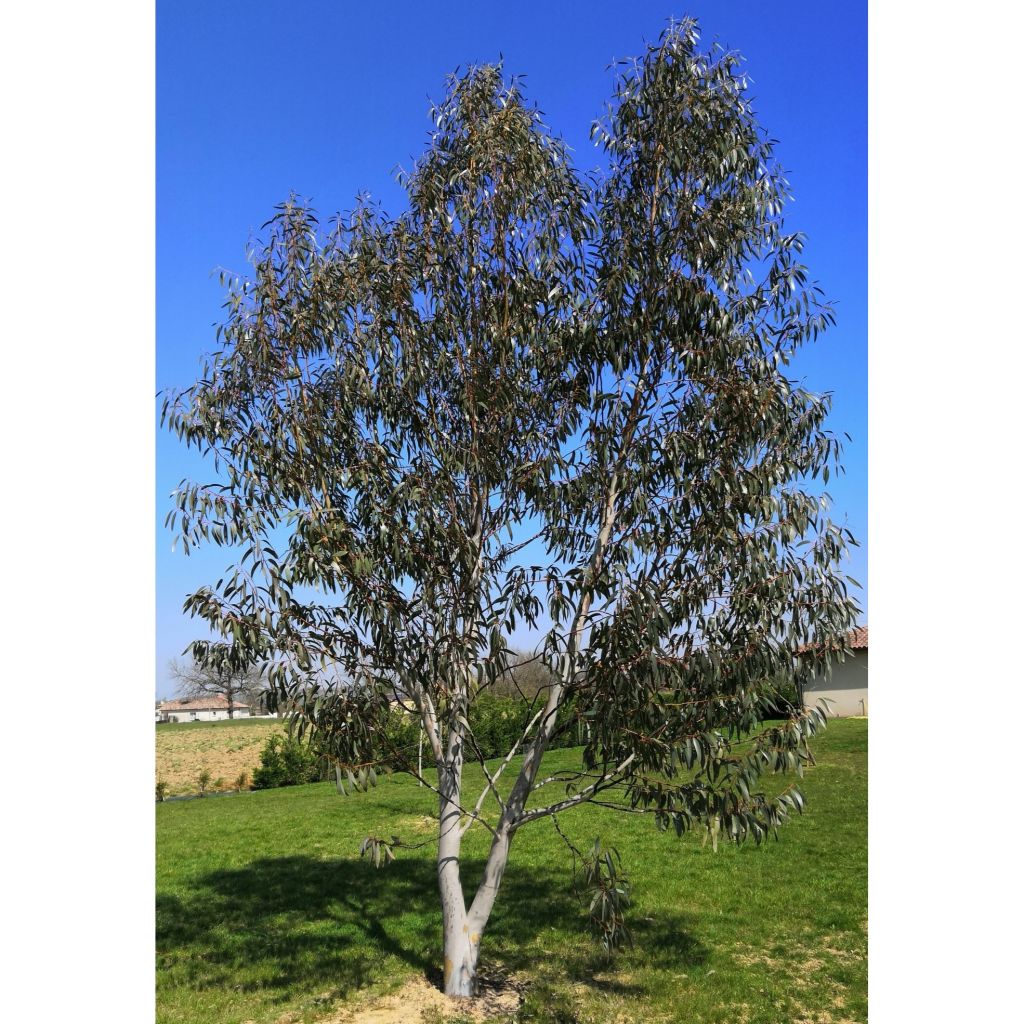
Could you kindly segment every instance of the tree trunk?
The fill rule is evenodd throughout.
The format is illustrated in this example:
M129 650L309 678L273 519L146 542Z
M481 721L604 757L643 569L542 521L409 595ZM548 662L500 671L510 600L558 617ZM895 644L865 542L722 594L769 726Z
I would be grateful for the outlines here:
M466 998L475 996L478 992L477 975L477 964L479 952L479 940L474 944L464 925L462 934L445 935L445 963L447 973L444 990L446 995Z
M439 853L438 869L443 918L444 960L444 991L447 996L470 997L478 994L477 970L481 940L496 899L507 862L512 833L506 826L502 825L492 842L484 874L470 909L466 912L457 856ZM442 833L442 845L450 838Z
M460 874L461 828L461 780L462 758L461 741L454 729L448 744L448 756L439 767L439 834L437 870L442 912L444 963L444 991L446 995L466 997L476 995L476 966L480 938L471 941Z
M447 879L441 879L441 892L443 917L444 973L443 989L446 995L458 997L471 997L477 995L477 965L479 953L480 935L470 931L468 918L464 908L464 902L456 864L454 872L454 885L448 884Z
M474 970L480 942L490 917L501 883L508 859L512 834L506 823L502 821L498 826L497 832L492 841L483 876L467 916L468 933L472 944Z

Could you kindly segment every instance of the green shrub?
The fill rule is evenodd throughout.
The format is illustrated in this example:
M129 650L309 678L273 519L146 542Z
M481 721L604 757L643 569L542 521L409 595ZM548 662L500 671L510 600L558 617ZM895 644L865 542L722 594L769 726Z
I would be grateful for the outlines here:
M204 797L211 780L211 774L208 770L204 769L200 773L197 779L199 790L199 796Z
M253 789L267 789L327 780L334 777L334 765L314 737L307 743L286 736L274 735L267 740L260 754L260 765L253 773L252 785ZM475 699L469 710L469 719L476 743L485 759L504 757L543 705L538 701L532 703L517 697L498 696L486 691ZM417 714L396 706L390 712L385 727L385 741L378 746L383 767L396 770L406 764L415 765L420 734L420 722ZM573 721L572 706L559 709L558 725L568 727L549 744L549 749L578 746L586 737ZM424 745L424 766L427 770L432 763L429 746Z
M235 787L238 792L248 788L249 782L249 777L247 772L243 771L238 776L235 781Z
M485 759L504 757L522 734L526 726L543 705L540 701L530 702L518 697L496 695L488 691L480 694L475 698L469 709L469 720L475 743ZM387 742L380 747L386 761L393 768L399 767L400 758L386 753L395 750L402 752L409 761L415 761L420 732L418 715L394 708L389 718L386 728ZM583 741L575 727L570 727L565 736L557 736L548 749L577 745ZM564 709L559 712L559 725L571 721L571 710Z
M800 706L800 698L795 682L791 677L779 676L773 682L771 687L772 697L762 714L762 718L783 718L787 717Z
M264 789L303 784L318 781L326 777L324 759L316 749L290 736L273 735L266 742L261 752L259 767L253 772L253 789Z
M469 721L478 747L485 758L490 759L505 756L511 748L522 736L527 725L543 706L541 701L527 701L517 697L496 696L490 693L481 693L474 701L469 710ZM548 745L549 749L580 745L584 738L573 722L573 710L568 704L559 710L556 722L556 734Z
M157 781L155 789L156 795L156 799L161 802L165 800L168 788L168 783L165 781Z
M420 729L418 713L412 713L400 708L392 708L385 729L386 741L382 746L382 752L386 764L393 768L397 767L401 758L393 755L390 751L398 751L411 761L415 761Z

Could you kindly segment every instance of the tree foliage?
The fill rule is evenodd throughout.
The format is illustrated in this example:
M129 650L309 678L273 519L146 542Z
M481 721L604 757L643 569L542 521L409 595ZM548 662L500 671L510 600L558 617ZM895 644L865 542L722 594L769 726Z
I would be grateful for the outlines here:
M768 796L760 784L765 772L800 771L824 714L800 707L783 724L758 728L779 678L811 673L841 656L856 610L840 565L852 536L829 518L822 487L840 466L841 445L825 425L830 402L787 376L793 355L831 323L834 315L800 261L803 237L783 228L788 187L752 110L739 56L700 47L695 23L672 25L639 59L616 66L613 100L592 133L608 167L585 177L500 66L477 66L450 78L424 156L401 178L409 207L391 218L366 199L322 229L315 213L294 197L279 207L252 251L249 277L226 276L226 317L200 381L164 404L169 427L213 462L210 482L182 481L169 520L186 547L213 542L238 553L224 577L185 602L246 662L263 662L274 693L295 703L299 732L309 728L358 779L386 760L418 775L415 759L388 748L385 723L395 700L412 700L428 744L439 805L438 872L445 929L446 991L472 992L479 946L515 832L526 824L589 800L651 817L657 827L760 842L803 805L797 788ZM534 654L545 675L531 696L537 709L499 767L485 769L499 810L489 817L462 800L462 765L479 757L467 710L480 695L509 686L519 660L509 640L520 625L539 638ZM459 876L460 836L478 821L493 837L483 881L468 901ZM579 773L542 779L542 755L565 728L586 738ZM616 921L615 856L597 847L592 860L605 895L594 911ZM346 684L324 688L317 681L340 670Z

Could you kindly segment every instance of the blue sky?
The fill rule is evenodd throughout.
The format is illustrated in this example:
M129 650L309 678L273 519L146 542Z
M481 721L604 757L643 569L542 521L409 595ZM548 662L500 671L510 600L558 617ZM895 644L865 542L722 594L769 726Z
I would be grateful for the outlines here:
M351 206L355 193L368 190L392 213L403 207L391 170L421 154L429 127L428 103L441 95L444 76L458 66L504 57L507 72L524 75L527 93L574 151L581 169L600 163L588 132L611 93L610 61L638 53L673 17L698 16L705 44L713 38L745 54L758 116L773 138L795 195L786 224L808 235L804 261L836 305L838 325L802 355L794 370L812 390L834 393L833 429L850 433L845 476L830 482L834 517L848 524L861 542L849 570L867 588L867 14L866 3L667 2L525 2L501 6L455 0L387 3L256 0L161 0L157 5L157 234L156 389L188 385L196 378L201 354L212 348L222 297L213 268L244 270L245 243L291 190L307 197L324 217ZM197 624L180 614L186 593L219 577L228 553L211 547L185 557L163 526L171 492L182 477L203 472L171 434L158 431L156 443L156 689L161 697L173 693L165 666L197 635Z

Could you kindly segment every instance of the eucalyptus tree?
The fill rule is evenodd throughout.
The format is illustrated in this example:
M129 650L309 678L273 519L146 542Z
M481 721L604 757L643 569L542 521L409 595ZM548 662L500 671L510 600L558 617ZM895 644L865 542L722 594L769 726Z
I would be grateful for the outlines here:
M617 66L608 114L592 129L608 168L585 176L499 66L480 66L451 77L423 157L400 179L409 197L406 211L390 219L366 199L326 227L295 198L280 206L251 253L252 274L227 279L226 317L200 381L165 401L170 428L213 461L210 483L183 481L168 519L187 546L210 541L238 552L219 583L190 595L185 604L247 659L262 659L275 694L294 702L299 728L316 731L359 789L370 783L385 758L437 791L437 869L443 925L445 992L473 994L480 946L518 830L588 801L650 818L660 829L704 828L713 840L762 840L803 803L798 789L763 786L766 773L799 772L824 713L801 708L779 726L758 727L777 676L817 670L841 655L856 609L840 567L851 535L829 520L823 482L839 468L841 446L825 424L829 403L786 376L792 355L833 320L800 260L802 236L783 230L788 187L753 112L738 55L700 46L695 23L674 24L637 60ZM549 675L521 737L498 765L483 763L469 723L469 707L512 672L511 634L525 626ZM619 939L624 888L614 877L615 859L597 845L584 873L608 944ZM428 773L388 727L397 699L411 701L429 748ZM587 725L578 770L544 778L540 768L554 736ZM461 872L462 837L476 825L491 835L483 879L466 893ZM479 760L487 783L476 801L464 798L464 766ZM363 846L378 864L391 859L398 842L369 836ZM325 690L317 680L340 669L350 683Z

